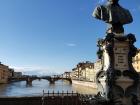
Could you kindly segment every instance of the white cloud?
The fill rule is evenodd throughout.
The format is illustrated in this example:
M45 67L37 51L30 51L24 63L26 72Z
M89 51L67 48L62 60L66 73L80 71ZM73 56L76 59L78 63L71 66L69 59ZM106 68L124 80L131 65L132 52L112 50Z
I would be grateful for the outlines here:
M100 4L105 2L107 0L99 0L98 4L99 3Z
M139 12L140 10L140 6L137 7L130 10L133 12Z
M82 7L81 6L80 11L84 11L86 9Z
M140 10L140 6L138 6L138 10Z
M43 70L47 68L43 68L38 66L23 66L21 67L12 67L17 71L33 71L35 69L39 69Z
M70 47L75 47L77 45L73 43L67 43L69 44L65 44Z
M134 8L133 7L132 12L136 12L137 10L138 9Z
M14 70L18 72L22 72L23 74L32 75L49 75L58 74L56 73L55 72L52 68L43 67L35 66L23 66L21 67L11 67L15 69Z

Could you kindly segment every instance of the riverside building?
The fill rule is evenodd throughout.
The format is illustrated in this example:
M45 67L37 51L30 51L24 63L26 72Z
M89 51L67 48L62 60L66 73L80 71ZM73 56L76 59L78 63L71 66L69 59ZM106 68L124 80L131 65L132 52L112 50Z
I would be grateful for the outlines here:
M0 83L7 83L8 82L9 72L9 67L5 65L0 63Z
M22 77L22 72L14 72L13 77L18 78Z
M96 73L102 69L102 63L101 59L99 59L95 61L94 65L95 73Z
M0 62L0 84L7 83L8 83L9 78L12 78L14 75L14 69L10 68L6 65L5 65Z
M73 69L72 70L71 75L72 79L84 81L95 81L96 73L100 70L102 69L102 63L101 59L97 59L94 63L88 62L90 61L82 62L78 63L76 67ZM140 73L140 49L139 49L136 55L133 59L133 67L134 67L136 71Z
M94 65L95 64L88 61L84 62L82 62L77 64L76 68L73 69L71 73L71 75L72 79L76 79L82 81L95 81L95 77L94 79L95 76Z
M133 59L133 65L136 71L139 72L140 72L140 49L139 49L137 54Z
M14 69L10 68L9 69L8 74L8 78L12 78L14 75Z

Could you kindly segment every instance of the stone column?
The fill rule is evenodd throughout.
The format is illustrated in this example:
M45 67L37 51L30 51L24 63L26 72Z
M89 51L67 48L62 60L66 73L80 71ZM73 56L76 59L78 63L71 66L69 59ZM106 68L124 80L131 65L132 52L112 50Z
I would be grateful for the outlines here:
M135 70L132 65L132 57L136 56L137 48L133 45L136 40L134 35L133 34L129 34L125 36L117 36L113 34L109 33L108 34L105 39L102 39L98 41L98 44L99 50L97 53L99 57L102 61L103 65L101 70L97 73L96 80L98 87L98 94L113 105L138 105L138 88L139 76L137 72Z

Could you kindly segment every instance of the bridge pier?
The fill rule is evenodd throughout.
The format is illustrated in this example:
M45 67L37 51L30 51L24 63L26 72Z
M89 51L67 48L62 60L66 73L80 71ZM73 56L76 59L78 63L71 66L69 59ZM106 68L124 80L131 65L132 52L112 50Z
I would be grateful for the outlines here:
M27 78L26 83L26 85L32 85L32 81L34 81L30 78Z
M49 83L51 84L55 84L55 80L52 78L50 78Z
M69 80L70 84L72 84L72 80L70 78Z
M41 78L37 79L40 81L41 81Z

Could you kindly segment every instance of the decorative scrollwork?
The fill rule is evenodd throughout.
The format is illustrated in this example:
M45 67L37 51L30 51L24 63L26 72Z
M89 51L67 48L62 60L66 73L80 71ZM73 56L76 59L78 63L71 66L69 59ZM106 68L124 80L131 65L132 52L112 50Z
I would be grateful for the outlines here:
M108 33L105 38L105 41L110 42L114 41L113 40L115 35L112 33Z
M134 44L136 41L135 35L131 33L127 35L127 37L132 44Z
M103 49L102 49L104 41L103 39L99 39L97 43L98 48L99 48L97 52L98 59L101 59L103 55Z

